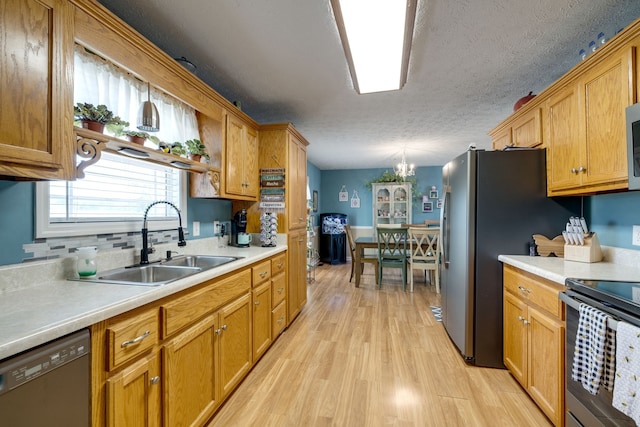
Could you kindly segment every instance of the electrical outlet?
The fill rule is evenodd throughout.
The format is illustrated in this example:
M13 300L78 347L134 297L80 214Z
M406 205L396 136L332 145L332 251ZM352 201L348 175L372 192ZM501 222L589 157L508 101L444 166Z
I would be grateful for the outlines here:
M632 245L636 246L640 246L640 226L638 225L633 225L632 238Z
M194 221L192 227L193 236L199 236L200 234L200 222L198 221Z
M213 222L214 230L214 236L216 236L220 234L220 221L215 221Z

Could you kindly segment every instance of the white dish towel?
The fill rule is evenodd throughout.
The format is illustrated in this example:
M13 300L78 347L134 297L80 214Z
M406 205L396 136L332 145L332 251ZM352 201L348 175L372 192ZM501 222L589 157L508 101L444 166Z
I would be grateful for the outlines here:
M617 330L616 367L615 381L613 393L613 406L620 411L634 420L640 426L640 380L640 328L625 322L618 322Z
M581 303L579 307L579 319L576 337L575 347L572 371L572 379L581 383L586 390L593 395L597 394L605 374L607 339L607 315L601 311L586 304ZM605 377L604 384L607 388L607 381Z

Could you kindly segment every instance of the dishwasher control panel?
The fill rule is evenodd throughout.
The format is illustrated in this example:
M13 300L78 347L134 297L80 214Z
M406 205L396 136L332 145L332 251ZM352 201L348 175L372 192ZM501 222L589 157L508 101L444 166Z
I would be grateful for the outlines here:
M25 383L45 374L50 371L90 353L90 335L88 330L84 330L65 337L61 338L0 362L0 395L16 388Z

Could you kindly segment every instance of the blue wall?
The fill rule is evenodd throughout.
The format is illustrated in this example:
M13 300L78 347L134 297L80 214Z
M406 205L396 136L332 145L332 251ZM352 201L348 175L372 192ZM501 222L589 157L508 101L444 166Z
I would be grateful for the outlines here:
M584 202L585 216L590 222L591 230L597 232L601 244L605 245L637 250L640 250L640 247L632 245L632 225L640 225L640 192L636 191L630 191L630 192L607 194L585 197Z
M319 210L313 214L329 212L347 213L351 226L372 226L371 191L366 184L379 176L387 169L337 170L321 171L312 164L308 162L308 171L310 191L318 191ZM19 263L24 258L23 244L32 243L34 239L34 212L35 184L27 182L0 181L0 265ZM597 195L584 198L584 213L592 230L597 232L603 245L639 250L640 248L631 245L632 225L640 225L640 191ZM230 221L232 214L230 200L188 199L188 225L190 233L193 221L201 221L201 238L213 236L213 220ZM441 167L418 167L416 173L419 193L427 194L431 186L435 185L441 197ZM420 201L414 201L412 214L414 223L422 222L426 219L439 219L440 210L435 208L433 213L422 213ZM361 208L350 208L350 200L355 189L359 194ZM338 202L338 194L343 184L349 193L349 202Z
M322 176L319 197L319 213L343 213L348 215L349 224L353 226L373 226L372 209L372 193L371 188L367 188L367 184L379 177L389 169L360 169L358 170L332 170L322 171ZM418 200L414 199L412 203L412 223L420 223L427 219L439 219L440 211L434 204L434 211L430 213L423 213L421 209L421 194L427 194L431 190L431 186L435 186L440 196L442 189L442 167L417 167L415 176L417 185ZM348 202L342 202L338 200L339 193L343 185L349 193ZM351 198L356 190L360 201L360 208L351 208Z

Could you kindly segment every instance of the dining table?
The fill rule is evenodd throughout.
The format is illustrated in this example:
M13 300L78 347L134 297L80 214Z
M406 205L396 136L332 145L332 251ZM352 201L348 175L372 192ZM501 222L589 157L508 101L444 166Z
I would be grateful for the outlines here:
M360 283L361 275L361 268L359 267L361 264L361 260L364 255L364 251L367 249L371 249L373 248L377 250L378 246L377 238L374 236L362 236L355 239L354 244L355 242L355 287L359 287ZM440 228L438 227L428 227L431 228Z

